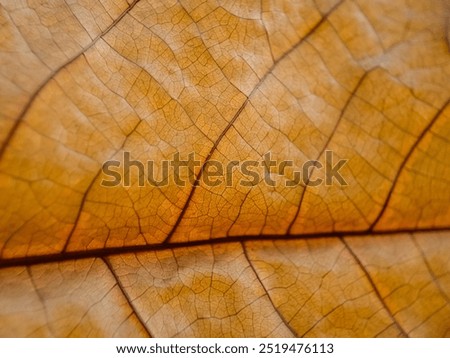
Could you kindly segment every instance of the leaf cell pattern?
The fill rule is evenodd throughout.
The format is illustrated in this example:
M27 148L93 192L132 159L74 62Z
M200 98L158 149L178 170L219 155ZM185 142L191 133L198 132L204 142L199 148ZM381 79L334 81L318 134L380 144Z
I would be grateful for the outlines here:
M352 0L260 1L56 0L51 2L0 0L0 336L141 337L319 337L450 337L450 205L450 139L448 2L441 0ZM202 183L207 161L261 160L268 151L276 161L291 160L297 167L309 159L324 161L327 150L332 150L336 158L349 160L341 171L348 185L266 186L262 181L250 187L220 185L211 187ZM130 152L135 160L160 163L178 153L185 158L194 151L201 159L194 182L186 186L142 187L134 177L130 186L102 187L104 161L122 159L124 152ZM323 177L323 172L312 171L311 180Z

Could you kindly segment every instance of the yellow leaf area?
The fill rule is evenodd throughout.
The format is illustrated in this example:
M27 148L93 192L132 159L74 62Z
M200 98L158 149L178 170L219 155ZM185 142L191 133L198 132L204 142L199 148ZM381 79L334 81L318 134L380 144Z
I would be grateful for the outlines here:
M2 0L0 10L0 336L201 337L450 337L450 105L449 7L446 0L376 0L230 1L86 0L24 1ZM348 160L340 172L348 184L271 186L264 180L249 185L205 185L206 162L261 161L269 151L276 162L291 160L295 168L312 159L324 163L330 150L336 160ZM151 159L161 174L162 161L195 153L201 164L193 172L195 180L183 186L171 182L166 186L139 185L139 176L132 176L130 185L102 186L107 177L103 169L106 161L123 162L124 152L144 163ZM313 170L311 180L324 177L323 171ZM235 170L237 180L246 176Z

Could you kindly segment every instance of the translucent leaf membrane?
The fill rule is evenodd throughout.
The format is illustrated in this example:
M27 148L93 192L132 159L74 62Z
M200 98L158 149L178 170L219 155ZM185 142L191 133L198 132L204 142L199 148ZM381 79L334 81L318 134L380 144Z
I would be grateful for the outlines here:
M0 336L449 336L448 231L450 227L449 161L450 145L448 6L444 0L308 1L230 1L70 0L47 3L7 1L0 5ZM125 158L145 164L151 159L157 177L164 179L164 161L188 158L193 153L200 164L182 176L186 184L152 185L138 174L138 163L130 170L130 182L105 187L105 164L115 160L124 176ZM204 180L211 160L226 168L235 161L262 162L268 152L275 163L293 162L284 173L264 174L249 186L239 184L249 176L235 167L233 181L212 185ZM306 183L268 185L268 178L295 179L295 170L310 160L326 163L331 152L334 161L346 160L340 172L346 184L335 181L317 186L309 184L326 178L325 171L314 167Z

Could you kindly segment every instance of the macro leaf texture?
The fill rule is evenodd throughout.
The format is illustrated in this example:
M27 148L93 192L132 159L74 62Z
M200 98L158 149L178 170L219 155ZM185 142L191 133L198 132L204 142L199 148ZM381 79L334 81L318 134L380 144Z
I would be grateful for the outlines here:
M0 337L450 337L450 79L449 6L447 0L247 0L167 1L157 0L0 0ZM307 185L325 176L323 171L313 169L308 182L296 186L270 185L263 179L250 185L204 184L207 162L260 161L268 151L276 162L291 160L296 167L309 160L324 162L331 151L335 160L348 160L340 171L347 184ZM129 185L104 186L106 161L122 162L126 151L137 162L155 161L157 173L162 174L162 161L195 153L200 162L185 185L141 186L139 174L132 176ZM238 179L247 175L235 170Z

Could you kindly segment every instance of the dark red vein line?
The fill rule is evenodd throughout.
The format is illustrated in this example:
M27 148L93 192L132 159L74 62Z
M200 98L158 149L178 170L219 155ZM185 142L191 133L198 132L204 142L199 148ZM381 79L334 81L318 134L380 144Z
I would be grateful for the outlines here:
M42 306L47 324L49 330L53 336L56 336L52 330L51 321L48 316L48 312L45 299L44 298L36 283L35 279L30 267L28 266L26 269L27 273L29 277L34 290Z
M12 127L8 133L3 143L0 148L0 161L1 161L6 150L21 124L25 116L28 112L40 93L47 85L60 71L66 67L71 64L83 54L96 44L99 39L103 37L122 20L122 18L128 14L140 0L134 0L128 7L125 11L120 14L105 30L92 40L89 44L74 55L67 61L62 64L55 70L50 73L38 87L33 93L28 101L15 121Z
M409 150L407 154L404 158L400 165L389 191L385 201L378 215L369 228L369 231L373 230L384 214L387 208L389 203L397 184L400 177L407 163L417 147L432 127L449 104L450 100L446 100L448 101L440 108L432 119L426 127L425 127Z
M66 252L69 244L73 235L75 231L78 226L78 223L81 216L82 210L87 200L87 197L90 191L94 184L101 174L102 170L99 170L95 176L93 178L86 189L81 199L81 200L78 212L74 222L63 247L62 252Z
M249 264L249 266L253 272L256 278L266 294L273 308L280 318L281 320L284 324L290 331L293 335L294 337L298 338L298 335L278 309L275 305L268 291L259 276L251 260L248 255L247 249L244 243L242 241L241 244L243 251L245 257Z
M439 280L428 259L427 258L425 253L423 249L416 239L415 235L411 235L411 238L416 248L419 252L426 267L434 283L441 294L447 302L447 304L450 304L450 298L443 287L442 286Z
M450 4L447 2L445 6L445 10L446 15L444 19L445 23L444 28L444 42L445 42L448 49L450 52Z
M355 95L362 84L367 77L375 69L373 69L364 73L361 77L353 90L350 94L333 129L332 133L329 137L326 142L316 159L319 160L328 146L335 134L337 129L342 121L348 107L352 101ZM315 167L313 167L309 176L305 184L305 187L302 192L299 201L296 211L295 215L290 223L286 232L287 234L291 234L292 228L297 219L301 209L302 205L308 186L311 177L314 171Z
M328 312L324 315L310 327L301 335L301 338L304 338L312 331L321 323L333 313L337 310L343 306L343 304L339 304L333 308ZM309 338L311 338L310 336Z
M65 242L62 252L66 252L71 241L73 235L78 226L79 221L85 205L87 201L87 198L94 184L100 176L102 172L102 167L92 179L85 191L84 191L74 222ZM137 129L142 122L140 120L130 132L124 140L120 148L114 153L113 157L124 147L127 140Z
M221 141L236 121L248 103L250 99L273 71L275 67L307 40L328 18L336 9L340 6L341 2L339 2L311 28L309 32L290 49L274 62L272 66L268 70L242 104L229 123L221 133L208 154L205 159L197 175L191 190L181 211L174 225L164 241L166 243L170 242L173 235L177 229L185 214L186 213L191 201L205 169L206 164L211 158Z
M368 281L377 297L380 302L385 310L388 314L403 336L408 337L407 333L399 323L390 309L385 302L372 278L370 274L362 263L358 256L356 254L351 248L346 241L344 237L341 236L339 239L343 243L347 250L353 258L363 272Z
M143 319L138 312L136 308L133 304L131 299L128 294L126 290L123 286L119 278L115 272L108 258L102 257L101 258L101 259L104 263L114 278L120 290L132 311L135 315L142 326L148 335L150 337L154 337L146 325Z
M307 234L285 235L286 234L236 236L216 238L208 240L201 240L185 242L166 243L143 245L105 248L82 251L73 251L42 255L0 259L0 268L33 265L89 258L110 256L133 253L169 250L180 248L188 248L201 246L225 244L230 243L259 241L282 240L318 239L329 238L339 238L340 236L353 237L362 237L372 235L387 235L406 234L436 232L444 232L448 231L450 236L450 227L440 227L435 228L409 229L401 229L378 231L369 231L365 230L355 231L324 232Z

